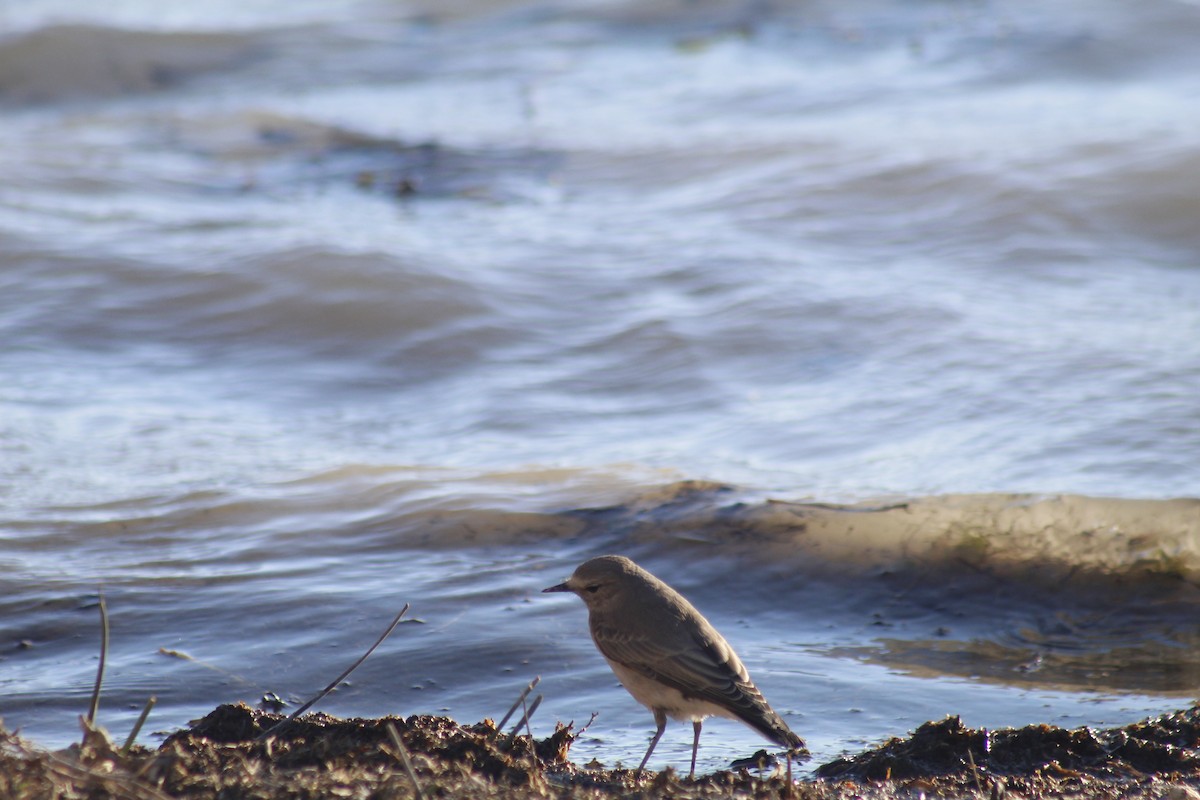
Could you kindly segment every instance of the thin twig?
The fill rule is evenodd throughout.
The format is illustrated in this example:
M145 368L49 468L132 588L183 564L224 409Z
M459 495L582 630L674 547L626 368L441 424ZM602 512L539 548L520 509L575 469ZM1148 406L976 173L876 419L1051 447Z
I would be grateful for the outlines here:
M102 635L98 669L90 704L87 720L89 727L94 727L97 714L107 657L110 630L106 604L102 590L99 590L99 608L101 619L101 629Z
M575 737L577 738L581 736L592 724L597 719L599 712L592 712L589 721L581 728L576 732Z
M148 700L133 727L121 750L122 755L127 755L150 712L153 708L157 701L156 696L151 696Z
M394 746L397 754L412 783L417 800L424 800L424 796L414 768L408 753L407 749L403 744L401 739L393 723L389 721L385 727Z
M393 631L410 608L410 604L406 603L388 627L369 649L316 696L303 705L283 720L257 737L257 740L262 740L274 734L333 691L336 686L367 659L375 650Z
M540 676L536 676L524 689L505 715L502 718L496 726L496 731L501 731L505 724L522 704L525 699L541 680Z

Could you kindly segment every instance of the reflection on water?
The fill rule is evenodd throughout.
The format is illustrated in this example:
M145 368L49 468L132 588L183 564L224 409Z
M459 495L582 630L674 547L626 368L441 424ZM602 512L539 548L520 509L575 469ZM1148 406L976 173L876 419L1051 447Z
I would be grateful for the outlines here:
M1191 699L1200 675L1198 632L1194 630L1172 641L1146 641L1157 632L1149 629L1136 640L1121 646L1093 641L1081 636L1057 647L1034 643L1023 644L1007 631L998 631L999 641L947 638L908 640L881 638L871 645L828 650L830 655L863 659L915 677L934 679L955 676L1002 685L1033 688L1047 691L1144 692Z

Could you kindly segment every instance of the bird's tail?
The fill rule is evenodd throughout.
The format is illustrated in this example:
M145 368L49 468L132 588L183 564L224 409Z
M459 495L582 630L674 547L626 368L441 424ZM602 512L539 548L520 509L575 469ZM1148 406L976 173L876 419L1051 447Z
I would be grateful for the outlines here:
M768 739L798 755L808 755L808 750L804 741L788 727L786 723L772 710L752 725Z

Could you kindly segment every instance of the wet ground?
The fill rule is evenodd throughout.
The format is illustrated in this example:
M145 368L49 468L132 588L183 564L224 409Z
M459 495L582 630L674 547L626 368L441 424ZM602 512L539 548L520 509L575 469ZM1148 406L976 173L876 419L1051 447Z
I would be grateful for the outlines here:
M807 777L791 781L783 763L718 771L690 780L670 769L638 775L627 769L609 769L597 762L577 766L568 759L579 730L560 724L551 736L540 740L501 729L490 719L466 727L441 716L342 720L319 712L279 726L282 716L240 705L222 705L155 749L116 747L102 731L86 729L81 743L58 753L43 751L10 733L0 738L0 796L21 800L49 797L126 798L363 798L440 797L450 798L765 797L836 798L875 797L1149 797L1182 800L1200 796L1193 787L1200 784L1200 706L1123 727L1100 730L1034 725L1016 729L970 729L955 716L920 726L910 737L893 739L877 748L822 765Z

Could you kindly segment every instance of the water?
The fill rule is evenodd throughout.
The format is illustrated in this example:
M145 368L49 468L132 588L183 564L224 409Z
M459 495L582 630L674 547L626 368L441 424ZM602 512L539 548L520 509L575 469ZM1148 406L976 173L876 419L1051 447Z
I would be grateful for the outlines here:
M135 0L96 7L41 0L0 7L0 715L44 744L72 741L95 676L100 586L112 611L113 639L101 720L121 735L151 693L160 699L149 726L166 731L224 701L311 695L366 647L405 601L414 616L321 707L338 714L445 712L465 721L500 715L534 674L546 698L533 727L600 714L575 756L633 763L653 726L594 653L578 601L538 594L592 554L626 552L684 591L736 645L768 697L823 761L951 712L973 725L1122 723L1191 701L1200 657L1195 616L1199 507L1200 469L1200 225L1195 4L1076 3L455 2L218 3L178 8ZM706 770L762 746L750 730L714 720L700 752ZM653 764L683 763L691 736L672 727Z

